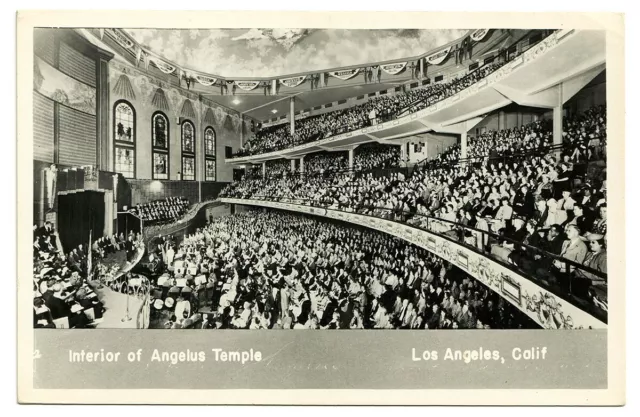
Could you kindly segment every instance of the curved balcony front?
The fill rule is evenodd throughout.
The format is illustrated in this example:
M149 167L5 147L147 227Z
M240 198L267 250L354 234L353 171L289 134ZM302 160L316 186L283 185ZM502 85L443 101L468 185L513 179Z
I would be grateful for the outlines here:
M234 164L261 163L268 160L284 158L295 158L311 153L326 150L342 150L370 142L390 144L400 144L400 139L415 135L432 132L460 134L466 132L482 120L484 115L513 103L550 109L563 104L606 68L605 31L575 30L558 30L522 54L474 84L458 93L421 110L390 121L282 150L255 155L225 159L225 163Z
M607 312L601 308L590 304L588 300L573 293L571 280L567 281L568 287L552 286L519 268L490 255L487 243L493 235L487 232L434 218L427 218L426 225L411 224L385 218L315 206L301 200L276 201L252 199L220 198L223 203L280 209L330 218L377 230L405 240L433 253L459 267L488 287L546 329L590 329L607 328ZM574 271L580 269L597 276L607 276L532 247L526 246L525 251L533 251L548 260L562 262L567 271ZM449 233L453 228L467 229L475 239L474 243L457 240Z

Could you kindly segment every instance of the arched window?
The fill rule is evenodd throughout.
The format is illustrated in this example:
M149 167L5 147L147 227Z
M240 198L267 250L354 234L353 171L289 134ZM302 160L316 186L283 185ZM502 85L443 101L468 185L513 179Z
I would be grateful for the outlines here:
M209 126L205 129L204 133L205 155L205 181L216 181L216 137L215 132L213 128Z
M170 129L169 120L165 114L159 111L158 111L153 114L151 119L152 141L152 167L153 165L152 176L153 179L169 179L169 159Z
M128 102L124 100L119 100L114 104L113 117L114 124L113 129L114 143L115 171L122 174L126 178L135 178L135 171L136 163L135 159L136 149L136 115L133 106Z
M195 180L195 129L193 123L186 119L182 124L181 129L182 157L182 180Z

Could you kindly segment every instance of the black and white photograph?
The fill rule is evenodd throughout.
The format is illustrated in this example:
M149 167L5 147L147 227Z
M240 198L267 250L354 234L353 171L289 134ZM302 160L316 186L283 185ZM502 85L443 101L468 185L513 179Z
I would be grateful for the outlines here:
M26 180L20 204L33 197L32 214L32 277L17 277L32 314L18 325L33 338L34 389L124 389L132 379L139 388L169 388L173 374L191 375L181 388L342 389L412 388L506 388L500 372L511 372L512 388L612 390L607 357L624 356L624 347L611 342L609 311L622 311L622 297L613 295L624 285L624 220L622 175L624 133L611 108L623 109L623 101L611 103L622 57L613 55L609 30L535 20L534 27L474 24L446 27L310 27L254 26L228 28L186 25L114 25L40 24L34 18L21 61L31 91L19 90L29 134L19 164ZM225 386L197 376L211 368L236 375ZM84 373L80 378L65 378L60 366ZM26 255L26 230L20 228L19 251ZM121 371L123 366L147 367L147 374ZM392 359L384 364L369 357L380 352ZM103 372L114 372L109 381L96 382ZM553 372L566 359L561 377Z

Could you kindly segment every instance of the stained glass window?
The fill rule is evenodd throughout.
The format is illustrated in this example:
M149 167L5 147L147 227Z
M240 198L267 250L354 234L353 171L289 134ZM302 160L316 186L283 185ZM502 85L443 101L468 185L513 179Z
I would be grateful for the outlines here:
M183 157L182 160L182 173L183 171L182 179L185 180L195 180L195 158L191 157Z
M208 156L215 156L215 132L212 127L207 127L209 128L206 128L204 133L205 145L205 154Z
M206 162L206 176L205 180L208 181L215 181L216 179L216 164L215 160L207 159Z
M126 178L135 178L135 150L130 148L116 147L115 164L115 168L116 172L120 173Z
M186 119L182 124L181 129L182 155L182 180L196 180L195 171L196 171L195 166L195 129L193 123Z
M114 133L116 141L133 142L135 141L135 125L134 127L135 117L133 109L127 102L119 101L115 106L115 126Z
M169 139L169 123L167 118L164 114L160 112L156 112L152 117L152 129L153 147L155 148L168 149Z
M153 157L153 179L168 179L168 154L162 153L154 152Z
M136 116L135 111L131 104L123 100L115 102L113 109L113 127L115 159L114 168L116 172L120 173L127 178L135 178L135 162L136 130L135 126L136 120Z
M182 151L186 153L194 153L195 149L195 133L193 124L189 121L185 121L182 125Z

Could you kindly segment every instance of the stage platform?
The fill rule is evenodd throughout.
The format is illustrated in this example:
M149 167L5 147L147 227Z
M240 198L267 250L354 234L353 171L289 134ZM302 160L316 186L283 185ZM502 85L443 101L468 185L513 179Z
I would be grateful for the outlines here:
M148 327L148 316L149 312L141 312L144 302L144 298L140 298L136 296L127 294L110 288L110 284L116 281L120 281L124 282L124 276L132 270L140 261L143 258L145 251L144 247L140 247L137 251L135 257L131 262L127 262L125 251L118 251L104 258L99 262L110 268L114 265L120 265L118 273L110 281L100 283L98 282L90 283L98 297L105 307L105 311L102 318L96 323L95 328L100 329L116 329L129 328L131 329ZM146 314L146 325L143 324L144 320L138 320L139 314ZM125 316L129 316L129 320L122 321Z

